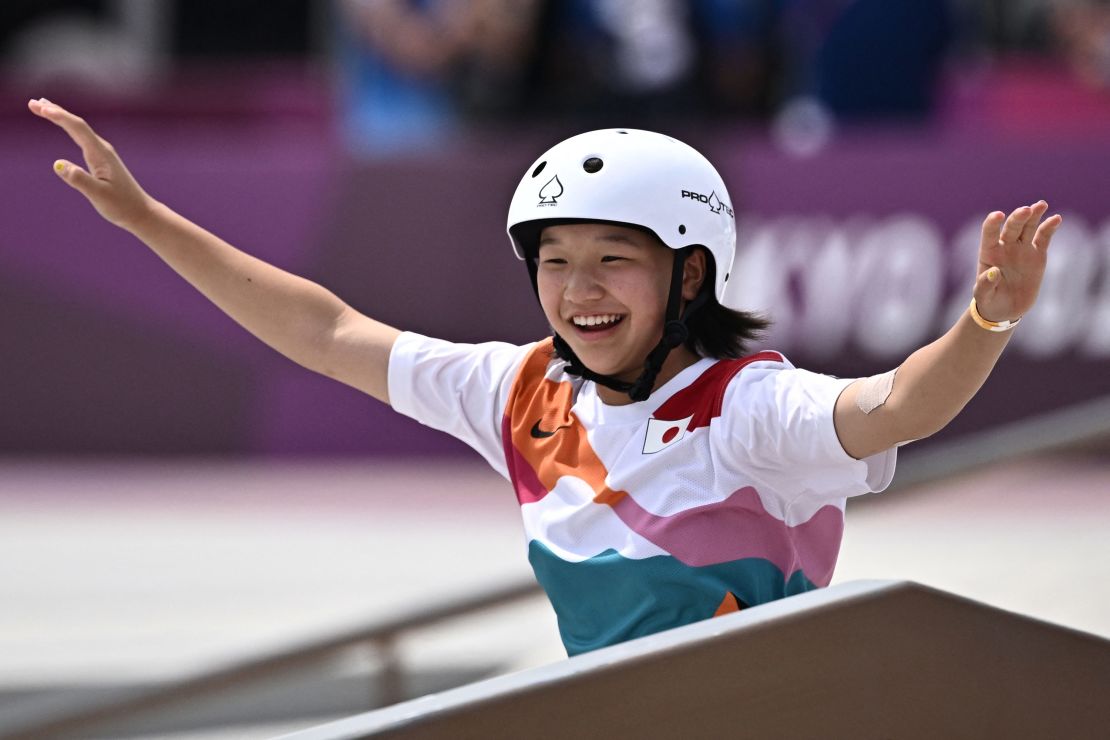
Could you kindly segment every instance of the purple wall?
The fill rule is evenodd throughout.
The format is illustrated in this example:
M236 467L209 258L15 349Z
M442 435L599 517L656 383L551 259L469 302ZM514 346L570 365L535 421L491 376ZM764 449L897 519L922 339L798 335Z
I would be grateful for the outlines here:
M982 393L944 435L951 436L1110 393L1110 204L1106 200L1110 135L1048 142L1010 136L877 131L852 133L812 159L791 159L758 137L712 134L685 136L720 164L744 224L733 299L749 308L770 308L777 327L769 343L802 365L846 376L886 370L944 329L970 296L977 223L989 212L1045 198L1066 216L1040 302ZM75 155L65 138L36 120L0 121L0 148L6 171L0 186L0 321L5 412L0 417L0 453L381 454L459 452L461 445L395 415L368 397L302 370L251 339L131 238L105 224L50 172L54 157ZM444 158L354 163L336 154L325 125L308 122L164 125L107 118L96 122L152 194L253 254L322 282L357 308L394 325L457 340L531 340L544 334L544 321L503 231L507 203L521 171L549 142L531 135L463 146Z

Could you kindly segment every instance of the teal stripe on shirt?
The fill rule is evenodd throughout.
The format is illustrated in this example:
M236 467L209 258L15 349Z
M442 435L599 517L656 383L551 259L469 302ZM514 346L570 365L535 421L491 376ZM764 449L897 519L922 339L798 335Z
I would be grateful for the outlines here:
M581 562L565 562L538 540L529 543L529 561L555 609L563 642L570 656L712 617L727 593L731 592L745 604L751 606L817 588L798 570L788 582L774 564L762 558L749 558L701 567L688 566L670 556L662 555L641 559L628 559L610 549Z

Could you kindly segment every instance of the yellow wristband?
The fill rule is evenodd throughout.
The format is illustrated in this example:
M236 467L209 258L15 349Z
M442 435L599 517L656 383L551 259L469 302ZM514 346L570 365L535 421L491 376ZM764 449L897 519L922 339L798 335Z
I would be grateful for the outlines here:
M993 332L1002 332L1011 330L1020 322L1021 318L999 322L990 321L981 316L977 309L976 301L973 296L969 308L970 316L977 325L986 330Z

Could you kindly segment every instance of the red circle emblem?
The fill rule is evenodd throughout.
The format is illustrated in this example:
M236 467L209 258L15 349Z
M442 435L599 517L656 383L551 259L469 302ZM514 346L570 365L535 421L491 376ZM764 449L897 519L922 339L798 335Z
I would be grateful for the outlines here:
M666 444L672 442L679 433L681 431L679 426L673 426L675 427L668 428L663 434L661 438L662 443Z

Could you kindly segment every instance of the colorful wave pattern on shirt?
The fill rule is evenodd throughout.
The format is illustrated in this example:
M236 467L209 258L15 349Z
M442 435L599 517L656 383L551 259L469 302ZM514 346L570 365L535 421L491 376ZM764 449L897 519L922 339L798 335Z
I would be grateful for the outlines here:
M809 520L791 527L767 511L755 487L743 486L724 499L662 517L643 508L628 492L611 490L607 484L608 470L588 442L586 430L572 412L573 388L569 382L545 378L553 355L550 343L543 343L525 360L510 394L502 429L508 467L522 507L539 505L565 475L583 480L593 492L592 505L608 506L631 532L656 546L663 554L637 558L622 556L615 546L574 562L561 558L540 534L529 542L529 559L556 611L564 644L572 655L827 585L831 578L843 529L843 511L831 505L820 508ZM764 352L744 359L718 361L689 386L672 396L652 416L661 419L690 419L687 434L719 417L727 384L747 365L759 361L783 361L778 353ZM537 436L534 427L559 432Z

